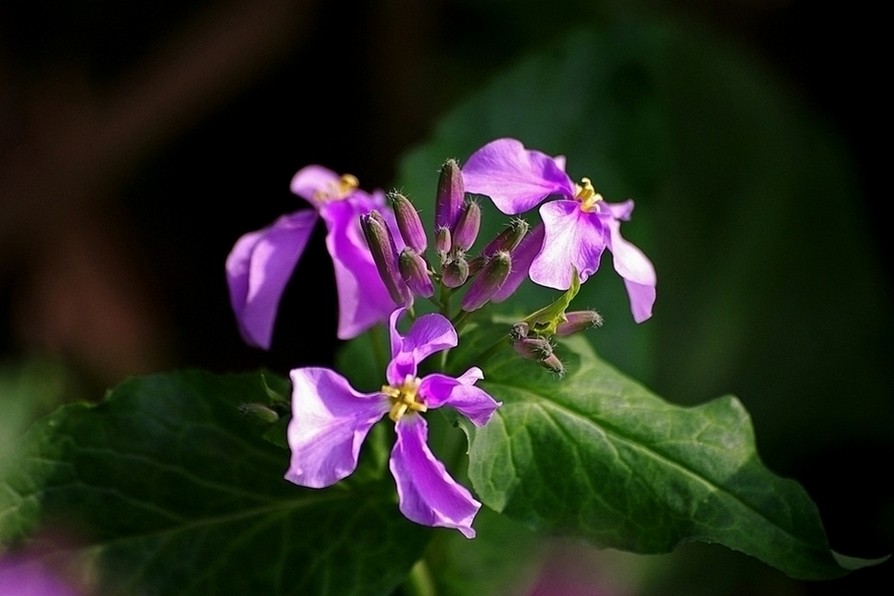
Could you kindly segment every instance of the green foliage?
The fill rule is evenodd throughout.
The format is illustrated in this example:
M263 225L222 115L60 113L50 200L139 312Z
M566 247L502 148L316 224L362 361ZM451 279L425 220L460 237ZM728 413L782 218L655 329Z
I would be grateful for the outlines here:
M261 437L265 429L239 414L238 406L245 401L263 402L267 396L262 375L216 376L198 371L131 379L112 391L102 404L69 404L34 425L19 444L17 465L7 467L0 481L0 538L6 545L22 541L39 525L75 531L81 552L94 557L108 594L388 594L405 577L427 543L431 532L400 517L390 483L342 484L322 491L299 488L283 480L289 454ZM267 374L267 385L284 385Z
M719 543L754 556L792 576L807 579L835 578L848 572L838 564L828 546L816 507L798 483L777 477L762 464L756 451L750 418L737 398L727 396L690 409L667 403L600 360L585 339L576 336L558 346L569 373L562 380L506 349L486 362L487 377L479 385L503 403L490 423L481 429L463 422L471 442L469 476L477 493L486 505L534 529L584 540L596 546L618 548L644 554L668 552L685 541Z

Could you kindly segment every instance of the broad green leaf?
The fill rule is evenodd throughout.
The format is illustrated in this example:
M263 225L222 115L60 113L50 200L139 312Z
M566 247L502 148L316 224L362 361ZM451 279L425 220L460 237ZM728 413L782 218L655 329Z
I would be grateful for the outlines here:
M36 529L62 528L75 533L76 551L96 561L106 594L186 595L197 594L328 594L387 594L404 579L429 540L430 530L406 521L398 512L393 486L385 483L343 483L326 490L302 489L283 480L289 453L261 438L264 428L240 416L238 406L244 402L263 402L267 397L261 375L217 376L197 371L132 379L113 390L102 404L69 404L34 425L19 443L17 465L6 466L0 481L0 540L7 545L23 541Z
M690 409L667 403L600 360L584 338L575 337L556 348L568 367L567 377L561 380L506 350L482 364L486 377L479 385L503 403L492 420L480 429L464 423L471 440L469 478L483 503L537 530L582 539L599 547L611 547L642 553L663 553L686 541L720 543L758 558L796 578L815 579L837 577L847 572L834 561L816 507L798 483L775 476L758 459L750 418L738 399L727 396Z

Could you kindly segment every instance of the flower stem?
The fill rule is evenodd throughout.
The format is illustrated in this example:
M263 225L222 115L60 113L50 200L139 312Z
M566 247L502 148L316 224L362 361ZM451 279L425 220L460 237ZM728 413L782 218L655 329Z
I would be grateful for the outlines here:
M470 313L464 310L460 310L455 317L451 321L455 328L458 334L464 326L467 318Z
M450 311L450 301L452 294L452 289L441 283L440 286L440 311L442 315L449 318L450 316L449 309Z
M381 327L378 325L374 325L369 332L369 337L371 342L372 350L376 364L378 370L385 370L388 363L388 357L382 349L381 332Z
M420 558L414 565L404 585L407 594L411 596L437 596L437 592L431 572L424 558Z

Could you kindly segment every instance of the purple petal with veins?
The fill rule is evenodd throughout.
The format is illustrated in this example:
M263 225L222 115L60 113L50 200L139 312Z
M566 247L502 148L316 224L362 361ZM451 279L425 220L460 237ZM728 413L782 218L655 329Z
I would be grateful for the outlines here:
M434 457L427 444L427 424L420 415L407 415L396 424L397 438L390 460L390 469L396 481L400 511L410 520L424 525L457 529L467 538L473 538L476 533L471 524L481 505L466 488L457 483L447 472L443 464Z
M545 237L541 251L533 261L529 271L530 277L537 284L566 291L571 285L572 275L572 265L576 268L582 282L598 269L602 253L605 247L605 226L598 213L581 211L578 201L557 200L541 206L540 213L543 220Z
M366 207L376 203L372 198L361 197L357 202L348 200L326 203L321 208L321 215L327 225L326 245L333 261L339 306L338 338L343 339L353 338L374 325L385 320L396 306L389 294L380 276L359 226L359 217Z
M471 155L462 169L465 192L487 195L504 214L516 214L528 211L549 195L555 194L568 198L575 194L575 186L556 159L538 151L526 150L520 141L510 138L502 138L489 143Z
M397 328L397 324L405 309L401 308L393 312L389 322L392 359L387 368L386 377L391 384L400 384L407 375L416 376L418 364L431 354L457 346L458 339L455 329L448 319L442 315L435 313L420 316L410 327L406 336L401 335Z
M318 217L314 210L304 210L279 217L273 224L258 231L243 235L235 244L226 261L226 270L230 299L241 335L248 344L269 350L272 338L274 321L283 292L306 246Z
M329 486L348 476L356 469L360 447L371 427L388 412L390 405L389 399L381 393L365 394L355 391L344 377L326 368L307 367L292 370L292 418L287 429L287 437L291 450L291 459L285 478L298 485L314 488Z
M656 291L657 277L653 265L641 250L621 237L620 230L620 221L611 219L608 223L609 249L612 254L613 266L617 273L623 278L628 294L634 319L638 323L646 320L651 317L653 305L656 298Z
M422 379L419 389L419 393L422 397L424 403L431 409L445 405L453 408L468 418L477 426L482 426L488 422L501 403L496 401L482 389L473 384L484 377L480 368L472 367L458 379L445 375L436 373L428 375Z

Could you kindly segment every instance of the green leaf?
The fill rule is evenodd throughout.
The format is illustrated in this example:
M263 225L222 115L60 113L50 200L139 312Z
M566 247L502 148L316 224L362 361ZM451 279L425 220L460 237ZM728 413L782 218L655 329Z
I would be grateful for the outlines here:
M131 379L112 391L104 403L68 405L36 423L20 441L17 465L5 467L0 482L0 540L9 545L25 540L36 528L75 531L78 551L95 559L107 594L327 594L389 594L405 577L431 537L431 530L408 522L399 514L392 485L386 483L340 484L325 490L302 489L283 480L289 454L260 437L265 429L241 417L237 406L246 401L263 402L267 395L261 375L217 376L196 371Z
M492 420L482 429L463 424L471 439L469 477L483 503L537 530L582 539L594 545L644 553L664 553L687 541L717 542L756 557L796 578L817 579L841 576L847 571L837 564L829 548L816 507L798 483L775 476L759 461L749 416L737 398L728 396L688 409L667 403L600 360L584 338L561 342L557 352L565 361L569 374L562 381L507 350L487 361L481 387L503 403Z

